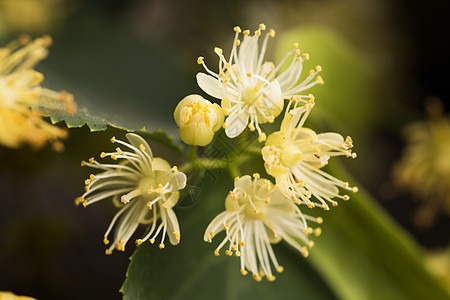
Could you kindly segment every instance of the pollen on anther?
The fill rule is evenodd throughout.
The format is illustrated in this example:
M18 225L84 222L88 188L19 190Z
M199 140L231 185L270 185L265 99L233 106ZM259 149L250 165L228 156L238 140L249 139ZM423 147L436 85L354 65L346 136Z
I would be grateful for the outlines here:
M114 154L112 154L111 157L113 160L117 160L117 156Z
M151 238L153 239L149 239L149 241L152 245L153 243L154 245L155 239Z
M310 58L310 57L309 53L304 53L303 56L305 60L309 60Z
M324 83L324 81L322 77L321 76L317 76L316 81L317 79L318 84L323 85Z
M260 178L260 174L258 173L254 173L253 176L255 179L259 179Z
M243 269L240 270L240 271L243 276L247 275L248 273L249 272Z
M236 32L241 33L241 28L238 26L236 26L232 29Z
M250 33L250 31L248 30L244 30L243 33L245 35L249 35Z
M85 161L81 161L81 167L83 167L87 164L86 163Z
M276 270L278 273L282 273L284 271L284 267L280 266L279 265L276 269Z
M111 143L115 143L116 139L115 141L115 136L114 136L110 139Z
M112 253L112 251L108 249L106 249L105 252L106 255L111 255Z
M100 155L101 158L105 158L106 157L106 153L104 152L103 151Z
M214 52L218 54L222 54L223 52L223 50L221 48L217 47L215 47L214 50Z
M90 158L89 159L89 163L94 163L95 159L92 157Z
M103 242L106 246L107 245L109 244L109 240L105 238L104 238Z
M239 46L240 45L240 41L238 40L236 40L235 43L236 46Z
M252 73L248 72L250 73L247 73L248 78L249 77L252 77Z
M343 200L347 201L348 200L351 198L347 195L344 195L343 198Z
M165 244L164 243L160 243L158 247L161 249L164 249L165 248Z
M269 34L272 38L275 37L275 33L276 35L275 31L276 30L270 29L269 32Z
M359 189L358 187L354 187L353 186L352 191L356 193L357 191L358 193Z
M218 249L215 249L214 254L215 256L219 256L220 254Z
M323 222L323 218L322 217L318 217L317 216L316 221L318 224L322 224Z
M314 235L317 237L321 235L322 231L322 229L320 228L316 228L314 231Z
M197 58L197 62L199 65L203 63L204 59L204 57L200 56Z
M143 241L141 240L143 239L136 239L136 243L137 245L141 245Z
M141 151L145 151L145 146L142 144L140 144L139 147Z
M298 43L294 43L293 46L293 48L298 49L299 46Z

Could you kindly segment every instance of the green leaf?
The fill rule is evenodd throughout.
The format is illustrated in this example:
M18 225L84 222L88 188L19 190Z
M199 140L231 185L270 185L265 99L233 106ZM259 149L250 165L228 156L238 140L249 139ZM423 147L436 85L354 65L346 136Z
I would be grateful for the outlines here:
M121 127L112 124L105 119L88 113L83 109L79 109L74 115L70 115L60 112L59 113L47 114L53 124L64 121L68 128L77 128L82 127L85 125L89 128L91 132L96 131L104 131L110 127L127 132L131 132L136 133L150 140L161 144L173 150L178 154L181 154L183 150L182 146L174 141L173 137L169 135L160 129L153 132L149 132L144 128L138 130L134 130Z
M316 245L310 252L310 261L339 297L343 299L449 299L449 295L430 273L425 269L424 260L418 251L414 242L386 213L366 191L362 190L351 196L350 200L322 214L324 219L322 236L316 240ZM350 175L339 165L333 164L333 172L340 178L350 179ZM355 183L355 179L350 182Z
M121 290L124 295L124 299L276 299L282 295L283 299L334 299L335 297L323 282L308 265L303 257L291 251L282 245L276 245L274 250L280 263L285 266L285 271L277 276L276 282L256 282L250 275L244 276L240 275L239 259L235 257L228 257L222 253L219 257L214 256L213 251L220 241L219 236L210 244L203 242L203 234L209 222L224 209L224 199L233 182L231 178L224 173L220 175L215 174L214 180L207 183L199 190L189 194L196 195L197 203L192 198L181 200L181 206L187 202L196 204L188 209L175 209L180 220L181 234L181 243L176 246L168 245L162 250L148 242L139 246L132 258L127 274L127 278ZM198 189L189 185L187 189Z

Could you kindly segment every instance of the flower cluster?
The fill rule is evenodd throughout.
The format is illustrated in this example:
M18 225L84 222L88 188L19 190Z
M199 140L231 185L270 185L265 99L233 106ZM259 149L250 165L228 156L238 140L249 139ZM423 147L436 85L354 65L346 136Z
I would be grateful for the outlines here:
M68 136L66 131L50 124L42 119L42 114L58 111L63 111L72 115L76 109L72 95L66 92L58 92L40 87L40 85L44 78L42 74L32 69L37 63L47 56L48 52L47 48L51 45L52 41L50 37L46 36L31 41L29 37L24 36L0 49L0 144L12 148L16 148L24 144L29 144L34 148L40 148L48 141L52 143L56 150L61 150L63 146L59 140Z
M108 163L101 163L90 157L89 162L82 161L81 165L101 170L102 172L95 175L91 174L89 179L85 179L85 193L75 200L76 205L81 204L85 207L89 205L105 199L112 198L114 202L120 209L114 217L104 236L104 243L109 244L108 237L112 229L116 225L114 240L105 254L111 254L113 249L124 250L126 244L136 230L139 224L151 224L151 228L143 238L137 239L135 243L140 244L148 240L153 244L157 236L163 231L159 246L162 250L165 246L164 242L167 235L172 245L178 244L180 240L180 231L177 218L172 209L177 203L179 198L179 191L186 186L186 175L178 171L176 167L170 167L169 163L161 158L153 157L151 149L144 139L137 135L130 133L126 135L129 143L111 137L111 142L127 148L123 149L117 147L115 152L108 153L102 152L99 157L104 158L109 157L114 161L120 159L120 163L116 164ZM157 225L159 220L161 221L158 227Z
M287 201L276 185L274 186L269 180L260 178L259 174L255 173L252 178L248 175L235 178L235 186L226 198L225 202L226 210L214 218L207 228L204 237L205 241L212 242L212 238L218 233L224 230L226 235L215 251L215 255L219 255L220 249L228 243L228 248L225 252L226 255L233 255L240 257L241 273L245 276L250 270L255 280L260 281L264 275L270 282L275 279L271 268L272 264L277 272L283 272L283 267L279 265L271 245L283 240L296 249L304 256L308 256L307 248L311 248L315 243L307 238L313 232L317 237L321 232L320 228L313 229L307 226L306 220L322 223L322 219L313 217L303 214L293 202ZM302 242L307 246L300 246L298 242Z

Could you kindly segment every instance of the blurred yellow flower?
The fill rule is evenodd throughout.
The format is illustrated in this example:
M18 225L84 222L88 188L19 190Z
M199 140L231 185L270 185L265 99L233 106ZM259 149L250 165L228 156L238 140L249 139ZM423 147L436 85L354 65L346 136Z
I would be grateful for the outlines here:
M394 169L394 179L398 187L409 190L415 195L422 199L424 203L422 208L418 212L415 220L418 225L425 226L431 225L436 214L440 210L450 216L450 122L449 118L444 116L442 104L439 99L431 99L427 103L427 109L429 117L428 121L421 121L408 125L405 129L407 144L402 158L397 164Z
M23 36L17 40L11 42L5 47L0 49L0 144L8 147L15 148L27 144L36 149L42 147L47 141L51 142L56 150L61 150L63 146L59 139L67 137L67 131L52 125L42 119L42 114L57 111L64 111L72 115L76 109L72 95L64 91L58 92L40 87L44 75L32 69L36 64L48 55L48 47L53 43L49 35L31 41L28 36Z
M0 0L0 25L4 26L6 30L39 34L50 31L58 21L66 16L68 9L68 4L67 0Z
M14 294L11 292L0 291L0 300L34 300L36 299L31 297L25 296L18 296Z

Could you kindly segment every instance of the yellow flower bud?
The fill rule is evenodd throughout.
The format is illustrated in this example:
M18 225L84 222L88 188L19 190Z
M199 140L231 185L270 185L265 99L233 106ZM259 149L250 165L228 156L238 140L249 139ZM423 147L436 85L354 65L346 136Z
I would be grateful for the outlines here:
M215 132L222 126L224 119L224 115L222 110L219 105L214 104L198 95L189 95L179 102L174 112L174 117L179 129L180 138L187 144L192 145L205 146L211 142Z

